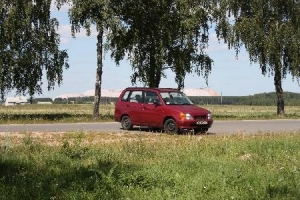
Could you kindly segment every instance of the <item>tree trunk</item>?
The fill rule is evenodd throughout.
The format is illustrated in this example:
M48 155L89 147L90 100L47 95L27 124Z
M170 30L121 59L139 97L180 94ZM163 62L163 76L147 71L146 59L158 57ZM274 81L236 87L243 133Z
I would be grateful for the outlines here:
M93 113L93 117L94 119L98 119L100 115L99 113L99 109L101 94L101 86L102 80L103 64L102 60L103 50L103 28L101 27L98 33L97 38L97 65L96 76L95 91L94 102Z
M161 68L160 64L161 64L159 60L155 57L157 49L156 46L155 48L156 42L155 37L152 37L151 47L150 54L150 60L149 73L146 74L150 77L147 77L148 82L148 86L152 88L158 88L160 83L161 77Z
M274 81L275 89L277 97L277 115L283 115L285 114L284 107L284 98L282 86L281 67L275 67L275 72Z
M159 86L160 81L161 77L161 71L159 70L160 66L158 66L158 62L156 60L154 56L154 51L155 50L151 51L150 58L150 65L148 81L149 87L154 88L158 88Z

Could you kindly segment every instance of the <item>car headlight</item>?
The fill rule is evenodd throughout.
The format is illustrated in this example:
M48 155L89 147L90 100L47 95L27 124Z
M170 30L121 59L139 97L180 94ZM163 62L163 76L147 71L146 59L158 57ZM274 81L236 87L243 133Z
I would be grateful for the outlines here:
M193 118L189 113L185 114L186 113L180 113L180 118L183 120L192 120Z
M207 118L209 120L213 119L212 118L212 114L210 113L208 113Z

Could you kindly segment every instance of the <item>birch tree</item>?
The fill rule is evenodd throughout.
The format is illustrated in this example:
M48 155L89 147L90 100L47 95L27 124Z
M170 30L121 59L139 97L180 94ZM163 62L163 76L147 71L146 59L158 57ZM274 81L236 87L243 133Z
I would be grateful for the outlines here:
M48 83L48 90L54 89L55 84L61 85L63 78L63 69L69 67L67 62L68 58L68 53L64 50L59 50L60 41L59 36L56 32L58 25L58 21L54 18L50 18L50 10L51 0L25 0L21 1L15 0L0 0L0 87L1 99L9 92L15 90L17 94L29 94L31 98L35 94L42 94L43 77L45 72Z
M133 84L139 81L150 87L158 87L162 78L167 78L165 71L169 69L174 72L176 77L175 81L178 85L178 88L183 88L186 74L191 73L199 75L203 75L206 80L210 72L213 60L204 52L208 45L208 38L211 19L209 12L211 8L210 4L205 1L200 0L196 1L192 0L150 0L146 1L140 0L120 0L114 4L116 7L115 12L122 18L122 30L117 31L109 39L109 46L112 53L112 57L117 63L124 58L129 58L133 72L131 79Z
M118 19L111 8L113 1L107 0L57 0L58 7L68 2L71 6L69 10L69 17L71 25L72 35L75 36L82 28L86 30L87 35L90 36L91 34L91 26L95 26L97 31L97 66L96 70L95 93L94 97L93 118L99 118L100 114L99 107L100 109L101 87L102 83L103 63L103 59L104 41L105 35L112 27L117 27L119 23ZM113 29L117 31L117 28Z
M229 47L235 49L238 54L243 46L249 54L250 63L258 63L261 69L262 75L274 76L274 84L277 97L277 115L284 115L284 98L282 84L282 80L289 74L299 81L300 73L300 2L297 0L287 0L283 1L273 0L255 0L251 1L229 0L217 1L216 7L220 8L216 11L217 27L216 29L219 36L224 39L228 43Z

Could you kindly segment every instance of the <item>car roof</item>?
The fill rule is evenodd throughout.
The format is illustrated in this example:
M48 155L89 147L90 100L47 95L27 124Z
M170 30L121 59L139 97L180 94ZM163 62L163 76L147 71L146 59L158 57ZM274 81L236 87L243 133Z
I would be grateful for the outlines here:
M176 91L180 91L179 89L175 88L158 88L142 87L127 87L126 90L145 90L143 91L148 90L146 91L152 90L152 91L154 90L160 92L165 92Z

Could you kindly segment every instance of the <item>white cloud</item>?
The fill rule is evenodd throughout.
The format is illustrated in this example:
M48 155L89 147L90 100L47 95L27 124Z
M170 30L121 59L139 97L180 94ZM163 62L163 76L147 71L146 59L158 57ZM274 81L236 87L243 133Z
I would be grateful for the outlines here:
M70 39L69 38L61 37L60 40L61 45L62 44L66 44L70 42Z
M58 29L58 33L59 33L61 37L65 37L66 38L72 37L71 34L71 26L69 25L59 25Z

